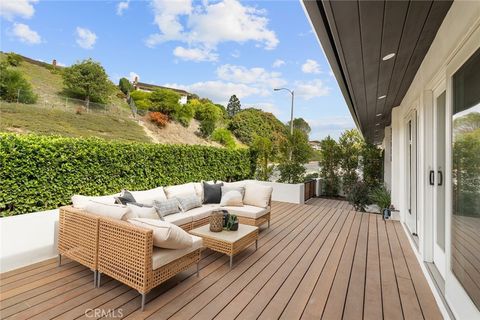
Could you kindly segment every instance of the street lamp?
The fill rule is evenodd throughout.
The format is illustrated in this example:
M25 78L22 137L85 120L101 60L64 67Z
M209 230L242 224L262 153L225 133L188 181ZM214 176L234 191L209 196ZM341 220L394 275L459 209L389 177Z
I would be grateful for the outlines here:
M294 100L294 91L287 88L274 88L274 91L279 91L284 90L288 91L291 95L291 112L290 129L290 133L292 137L293 135L293 118ZM290 159L291 161L292 155L292 150L290 150L289 160Z
M293 135L293 118L294 100L294 91L287 88L274 88L274 91L279 91L284 90L288 91L291 95L291 112L290 129L290 134Z

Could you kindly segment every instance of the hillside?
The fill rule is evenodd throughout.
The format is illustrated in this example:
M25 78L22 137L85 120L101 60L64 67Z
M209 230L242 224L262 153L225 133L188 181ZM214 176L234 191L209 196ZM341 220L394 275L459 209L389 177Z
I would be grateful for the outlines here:
M34 91L39 97L37 103L31 105L11 103L0 101L0 131L7 132L48 134L75 137L97 137L112 140L177 144L188 144L219 145L213 142L205 140L195 134L199 124L193 121L187 129L176 123L170 123L165 129L158 129L146 120L133 118L127 103L122 99L117 97L118 90L109 97L109 106L92 104L94 111L88 112L78 109L83 105L83 101L67 98L62 93L63 89L62 78L60 72L51 70L51 65L39 62L30 62L24 60L17 69L25 76L32 85ZM5 53L0 53L0 61L6 58Z

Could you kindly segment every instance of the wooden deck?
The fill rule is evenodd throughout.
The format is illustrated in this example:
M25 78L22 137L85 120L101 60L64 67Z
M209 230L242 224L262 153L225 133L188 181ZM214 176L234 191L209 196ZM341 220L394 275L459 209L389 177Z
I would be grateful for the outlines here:
M118 282L104 277L101 288L92 288L92 272L70 260L58 268L56 260L49 260L1 275L0 314L2 319L65 319L111 317L133 319L299 319L363 319L398 319L442 319L441 315L400 223L391 221L385 222L377 215L353 212L347 202L312 198L307 205L273 203L271 228L261 230L258 251L251 247L235 257L233 270L229 269L227 256L204 250L199 278L195 274L195 268L183 273L152 291L147 297L148 302L143 313L139 310L140 298L137 292Z

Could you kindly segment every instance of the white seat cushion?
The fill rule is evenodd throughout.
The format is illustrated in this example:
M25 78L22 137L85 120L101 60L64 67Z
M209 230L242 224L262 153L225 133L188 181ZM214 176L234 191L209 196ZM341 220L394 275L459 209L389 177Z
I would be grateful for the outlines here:
M206 217L210 216L211 212L216 209L215 208L207 205L203 205L203 206L192 209L185 212L183 213L192 217L193 221L196 221Z
M75 195L71 197L73 207L80 209L85 209L86 205L88 204L90 200L92 200L96 202L108 204L114 204L115 202L115 198L113 198L120 195L118 194L113 194L115 195L99 196L93 196Z
M232 206L222 207L222 209L228 210L229 214L235 214L235 215L243 217L256 219L264 215L269 212L270 212L270 207L264 208L247 205L246 205L242 207L234 207Z
M167 264L192 252L202 247L203 243L202 238L196 236L190 235L192 238L192 246L187 248L174 250L154 247L152 257L152 269L154 270L166 265Z
M148 229L153 230L153 245L157 247L169 249L181 249L190 248L192 245L192 240L191 235L179 227L169 222L154 219L138 218L128 220L128 222L136 226Z
M164 220L168 222L172 223L178 226L185 225L183 224L191 223L193 219L192 216L189 215L181 212L181 213L172 214L165 216L164 215Z
M130 191L130 192L133 196L134 197L136 202L149 205L153 205L155 200L159 201L163 201L167 199L163 187L159 187L157 188L141 191Z

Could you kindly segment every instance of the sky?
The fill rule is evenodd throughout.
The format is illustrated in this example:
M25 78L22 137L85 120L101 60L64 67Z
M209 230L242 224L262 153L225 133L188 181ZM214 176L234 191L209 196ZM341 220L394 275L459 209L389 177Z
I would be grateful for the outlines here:
M6 52L16 52L29 57L47 62L56 59L59 64L67 66L87 58L91 58L101 63L115 84L122 76L132 79L136 76L143 82L183 89L226 105L230 96L236 93L243 107L256 107L272 113L285 122L289 120L291 99L287 91L274 92L272 88L285 87L295 91L294 116L306 119L312 128L310 139L320 139L328 135L337 138L342 131L354 127L353 121L327 61L300 2L296 0L268 1L207 0L199 1L184 0L114 1L0 0L0 50Z

